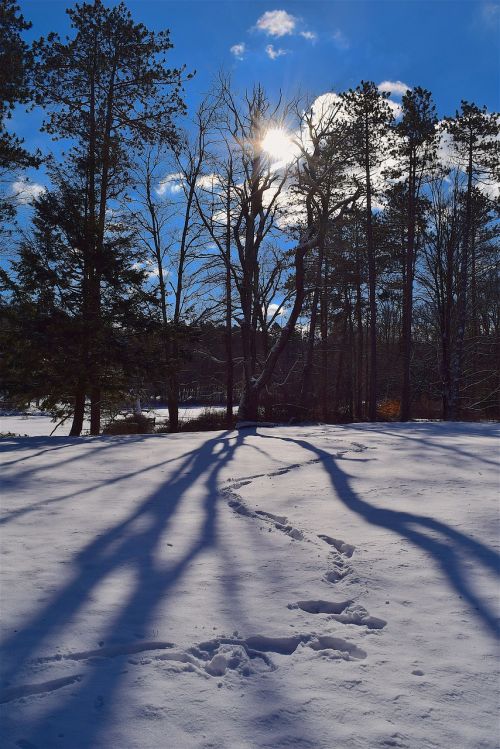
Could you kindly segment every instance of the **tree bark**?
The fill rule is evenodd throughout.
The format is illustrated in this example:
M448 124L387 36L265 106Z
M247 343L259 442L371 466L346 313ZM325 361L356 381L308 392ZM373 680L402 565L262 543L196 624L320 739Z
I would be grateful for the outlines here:
M85 407L85 387L83 382L78 383L75 393L73 420L69 436L80 436L83 426Z
M466 209L463 245L460 262L459 280L457 292L457 327L455 345L451 360L451 380L449 410L449 420L458 420L460 413L460 388L462 375L465 329L467 321L467 295L469 251L472 220L473 137L471 132L468 154L468 173L466 199Z
M371 175L369 153L369 128L367 120L365 126L365 167L366 189L366 221L367 243L368 271L369 301L370 316L369 331L369 406L368 416L370 421L376 421L377 413L377 314L376 291L376 264L373 231Z
M320 393L320 407L321 419L326 422L329 416L328 399L328 331L329 324L328 309L327 279L328 275L328 264L325 262L325 267L323 280L320 297Z
M356 253L356 298L355 307L356 329L356 351L355 374L354 418L361 421L364 417L363 402L363 370L364 334L362 312L361 272L359 250Z
M232 298L231 294L232 290L230 261L229 257L226 263L225 288L225 308L226 315L225 328L225 344L226 366L226 419L228 427L232 425L233 419L233 409L234 371L232 341ZM230 251L230 216L227 225L227 242L229 247L226 247L229 256Z
M317 318L319 295L319 284L317 283L314 289L312 301L310 322L308 332L305 356L299 400L297 411L299 416L303 417L308 414L310 407L312 393L311 392L311 384L314 355L314 348L316 332Z
M412 327L414 268L415 244L415 224L416 218L415 213L416 187L415 158L411 155L410 160L408 187L408 210L407 243L406 252L404 256L404 277L402 327L402 354L403 372L400 411L400 421L405 422L410 419L411 381Z
M299 406L302 416L306 415L309 411L312 393L311 392L311 384L314 354L314 348L316 332L318 308L324 253L324 241L318 244L318 255L315 284L313 293L310 322L309 326L305 358L302 375L301 392L300 390Z

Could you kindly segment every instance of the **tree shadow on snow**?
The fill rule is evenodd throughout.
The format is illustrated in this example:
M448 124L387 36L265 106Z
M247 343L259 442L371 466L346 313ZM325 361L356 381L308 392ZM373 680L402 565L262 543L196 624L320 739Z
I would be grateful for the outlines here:
M103 643L116 643L116 633L139 633L150 632L156 610L196 557L216 544L216 528L218 489L217 484L218 475L234 453L238 442L231 444L226 433L205 442L183 460L168 482L150 496L125 519L95 538L80 551L72 561L73 575L67 583L23 629L9 638L2 646L2 660L6 683L10 682L24 665L59 633L63 634L80 610L90 601L93 591L111 575L123 570L132 574L133 581L124 601L112 610L114 614L102 636ZM38 724L24 727L25 741L39 748L51 746L93 747L113 707L113 694L119 687L123 665L117 658L107 660L105 669L91 662L90 674L72 691L76 696L65 696L64 701ZM171 566L158 562L155 557L174 517L181 507L185 494L194 483L205 478L206 485L202 502L202 524L199 532L179 559ZM106 702L95 716L95 721L81 724L80 707L92 703L100 693L106 694ZM59 741L54 730L62 723L66 726L71 722L77 727L74 737ZM75 671L82 671L75 663Z
M200 556L219 545L217 528L218 506L221 500L220 475L249 434L225 432L203 442L199 448L178 458L179 465L166 482L144 501L127 517L97 536L75 555L68 567L72 571L70 579L23 627L5 640L1 648L3 683L8 687L31 678L19 676L24 669L58 645L57 641L71 633L72 623L86 606L91 605L94 592L111 576L121 572L128 573L130 582L117 606L109 608L110 616L100 637L105 648L126 647L151 633L159 606L165 607L173 589ZM119 696L123 683L124 668L123 659L114 657L104 659L96 657L85 660L85 665L75 662L71 674L83 674L83 678L57 693L55 708L36 713L39 717L15 727L20 734L18 745L31 749L63 748L68 749L92 749L101 745L101 738L112 722L116 723L121 711ZM197 482L204 488L197 505L202 521L181 554L170 564L158 558L168 539L168 532L180 511L185 509L186 492ZM239 591L233 573L223 582L237 609ZM272 680L276 696L286 700L283 685ZM143 473L140 469L127 474L128 478ZM100 448L113 446L108 440ZM86 490L98 491L99 484ZM100 446L92 445L91 454Z
M336 496L346 507L369 523L391 531L407 539L417 547L425 551L442 571L452 588L469 606L472 611L489 631L498 637L499 633L498 614L485 602L481 599L468 577L468 568L471 560L482 570L498 577L500 573L500 555L488 546L442 522L431 517L407 512L375 507L355 493L351 485L352 476L341 468L339 458L305 440L273 436L272 439L279 439L301 447L306 451L318 457L328 477ZM438 448L454 449L440 443L431 445L432 449Z

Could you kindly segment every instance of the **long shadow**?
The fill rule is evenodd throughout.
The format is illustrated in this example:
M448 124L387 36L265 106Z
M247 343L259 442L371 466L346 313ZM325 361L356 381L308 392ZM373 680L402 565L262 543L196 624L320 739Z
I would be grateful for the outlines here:
M38 452L29 454L19 458L3 463L3 466L10 466L36 458L47 453L50 453L74 446L74 442L67 438L60 440L48 437L40 438L18 438L4 439L0 440L0 454L14 452L16 454L20 447L27 447L31 448L39 446L41 448ZM47 446L50 440L51 447ZM53 441L55 441L56 445L52 445ZM58 441L62 444L57 444Z
M5 525L22 516L38 511L42 510L48 506L79 497L93 492L104 486L108 487L113 484L117 484L138 476L143 475L166 465L183 459L191 453L185 453L168 460L163 460L153 465L149 465L144 468L121 474L111 479L108 478L77 491L49 499L43 499L30 505L26 505L10 512L6 512L0 520L0 526ZM17 479L8 482L12 485L16 485L19 483ZM74 459L81 459L89 456L88 452L87 454ZM45 470L51 470L46 465ZM57 463L58 468L62 463Z
M459 423L424 423L412 424L412 434L406 434L400 433L408 429L408 425L404 423L392 423L383 428L373 424L350 424L348 428L362 432L377 433L385 437L392 437L414 443L418 446L433 447L437 444L431 438L440 438L439 448L452 453L456 454L458 463L464 458L473 459L482 463L496 467L498 463L479 454L470 452L454 444L447 445L443 441L443 435L438 434L440 429L446 430L446 435L455 432L462 434L466 431L469 436L485 437L485 431L484 426L467 424ZM497 425L491 425L491 436L497 436L498 430Z
M466 555L467 561L472 556L483 568L498 576L500 575L500 555L489 547L446 524L427 516L375 507L358 496L353 489L350 481L352 477L340 467L338 458L305 440L273 436L272 438L295 444L320 458L336 496L348 509L361 517L369 523L391 531L405 538L426 552L441 569L451 586L468 604L471 610L491 633L498 637L499 633L498 614L481 599L467 579L467 569L461 556ZM427 531L440 534L441 540L425 533Z
M88 544L75 558L76 571L71 579L57 595L21 630L2 644L2 662L5 669L5 681L9 681L50 638L62 632L88 600L96 586L113 573L123 569L132 570L135 574L135 581L127 599L101 636L106 643L113 641L118 633L130 630L137 632L146 631L159 604L165 601L168 592L180 578L192 560L204 550L215 544L216 512L217 492L213 489L220 471L230 458L236 447L219 435L205 443L182 462L171 481L153 494L128 517ZM181 559L166 569L155 561L155 555L174 515L179 509L186 492L198 479L208 476L203 508L203 522L201 530ZM106 671L105 685L103 682L103 671L91 664L91 673L78 689L76 698L66 701L39 724L29 726L30 741L54 741L55 737L46 735L47 727L73 716L76 726L79 707L104 689L112 706L112 697L120 682L120 664L112 661ZM106 723L107 710L102 710L94 724L80 725L77 740L74 746L92 747L97 735ZM139 520L147 522L147 528L135 530L131 525ZM225 446L221 452L213 452L221 443Z
M0 440L0 453L16 452L21 448L27 448L31 449L39 445L41 449L36 453L32 453L12 461L4 461L1 466L8 469L16 464L34 459L43 455L61 450L65 448L78 447L85 443L86 449L57 462L58 467L80 461L90 455L118 447L125 442L129 444L143 441L152 435L135 435L123 437L98 437L92 438L92 443L84 442L79 438L30 437L13 439L6 447L5 440ZM47 464L43 463L39 465L28 465L23 471L16 474L15 482L19 484L34 474L47 470Z
M165 608L170 593L196 558L218 545L217 516L220 496L219 475L244 441L244 434L224 433L204 442L199 449L186 456L166 484L151 495L126 518L86 545L73 559L74 574L61 590L17 633L8 638L2 645L2 659L7 683L59 636L67 630L78 613L89 600L97 586L111 575L123 570L132 571L134 578L129 591L124 591L124 599L100 636L106 647L117 643L117 634L133 642L134 634L151 631L155 615L160 605ZM119 658L110 658L103 669L95 660L86 661L84 679L58 695L57 707L22 727L23 746L42 747L62 746L74 749L89 749L100 746L99 738L109 725L123 680L123 664ZM186 493L198 481L204 485L201 509L202 524L182 555L170 565L158 561L157 556L174 518L181 509ZM82 722L82 710L93 704L99 695L105 695L105 701L94 714L95 719ZM67 734L62 742L57 736L60 725L74 727L72 737ZM75 663L75 672L83 670ZM237 596L234 588L230 594Z

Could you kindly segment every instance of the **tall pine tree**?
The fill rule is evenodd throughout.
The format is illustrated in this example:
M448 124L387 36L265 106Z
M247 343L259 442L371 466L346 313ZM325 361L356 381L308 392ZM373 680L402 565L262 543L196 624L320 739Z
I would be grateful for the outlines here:
M378 90L377 86L372 82L362 81L358 87L343 94L346 111L350 118L353 151L363 175L365 207L366 241L368 265L369 305L370 314L369 337L369 358L370 364L369 387L369 409L368 413L370 421L376 421L377 397L377 351L376 250L374 238L373 215L372 205L375 189L373 180L383 163L387 146L386 137L393 119L392 111L387 101L389 94Z
M403 296L402 301L402 360L403 368L401 393L400 416L401 421L408 421L410 417L411 387L412 326L414 281L415 273L417 238L417 221L422 188L436 155L436 129L437 119L435 109L430 92L420 87L415 87L404 94L402 101L402 118L394 127L397 138L396 146L393 152L398 164L394 174L403 180L406 196L406 229L402 255Z
M500 115L488 113L485 107L481 108L473 103L462 101L460 111L456 112L455 117L445 119L445 128L451 138L452 150L466 176L464 217L458 276L457 301L457 326L455 343L451 358L451 378L448 410L450 419L459 419L460 407L460 391L462 376L465 333L469 314L469 296L471 256L474 246L474 192L477 186L489 182L496 174L497 180L500 161L499 151Z
M81 355L81 383L77 412L82 414L86 395L91 397L91 434L100 432L102 371L102 284L105 254L104 250L107 216L113 201L126 189L129 179L130 154L140 145L157 141L172 142L177 138L173 118L185 109L181 96L182 70L166 68L165 55L172 46L168 31L155 33L134 22L124 3L108 9L101 0L90 3L81 3L68 10L73 36L63 41L54 33L34 44L36 61L35 82L39 102L48 113L43 128L55 138L68 138L74 143L72 157L84 176L84 221L82 241L86 276L84 334Z

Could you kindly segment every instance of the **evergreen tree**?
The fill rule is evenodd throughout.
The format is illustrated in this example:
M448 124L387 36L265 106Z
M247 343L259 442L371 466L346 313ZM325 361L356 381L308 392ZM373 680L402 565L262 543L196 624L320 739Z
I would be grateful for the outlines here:
M418 281L425 294L424 298L434 329L431 334L437 338L440 390L443 419L448 419L453 415L450 411L450 399L452 395L452 358L457 344L459 301L458 291L461 281L461 247L464 241L466 195L459 173L455 172L452 183L446 171L441 171L432 181L428 208L421 266L418 275ZM462 396L467 395L466 405L476 409L493 407L498 386L495 363L494 341L498 331L498 206L475 187L473 191L473 250L468 272L468 315L467 346L464 346L464 372Z
M369 343L370 376L369 383L369 421L376 421L377 391L377 348L376 249L374 239L372 203L375 190L374 183L375 177L384 161L387 144L387 135L393 119L392 111L387 101L389 94L378 90L377 86L372 82L362 81L358 87L343 94L346 111L351 120L352 147L358 164L363 174L365 204L366 238L368 266L369 301L370 316Z
M86 283L85 338L88 342L81 368L83 378L77 411L82 412L86 392L91 397L91 434L99 434L102 375L101 348L99 344L102 321L102 281L104 272L106 221L111 201L119 196L127 186L131 152L145 143L175 142L174 116L185 109L181 96L182 71L165 67L165 54L172 47L168 31L150 32L141 24L136 24L123 3L108 9L101 0L78 4L68 11L74 36L63 42L53 33L34 44L36 63L34 80L39 102L49 112L43 128L55 138L69 138L74 144L72 157L84 179L83 239Z
M459 417L460 399L460 389L463 365L464 340L468 317L468 294L471 256L474 252L474 191L476 186L492 180L494 176L498 177L500 161L499 148L500 118L498 114L489 114L487 110L467 101L461 101L461 108L454 117L445 119L445 128L450 137L455 157L466 174L467 180L465 190L465 210L463 228L463 236L460 249L460 264L457 294L457 329L455 345L451 358L451 376L449 406L449 417L455 419Z
M32 97L29 83L29 75L30 57L28 45L22 40L22 33L31 27L31 23L27 22L20 13L18 4L12 0L0 0L0 175L3 182L7 174L15 170L39 165L39 157L29 153L22 145L22 141L8 130L7 121L16 105L28 103ZM14 216L14 206L7 196L0 196L0 225Z
M403 369L400 414L401 421L407 421L410 417L411 387L410 381L412 346L412 328L413 296L416 256L417 232L417 224L422 187L435 158L436 152L436 129L437 119L435 109L430 92L420 87L415 87L404 94L402 101L402 118L394 127L398 142L393 152L398 164L392 175L403 179L406 197L406 233L402 258L403 295L402 302L402 357Z
M33 398L42 399L44 406L58 415L73 413L72 437L80 434L84 417L81 394L85 373L81 368L90 345L88 325L88 261L86 255L86 236L85 193L81 182L71 182L68 172L51 170L53 189L47 191L34 202L33 230L21 243L19 257L13 266L15 280L11 284L11 314L6 346L11 394L16 392L27 402ZM98 341L92 340L101 360L104 399L120 393L124 399L131 384L131 367L123 348L122 341L143 325L141 309L146 299L142 287L145 275L139 268L141 257L135 248L135 237L116 219L107 221L105 236L101 252L101 322Z

